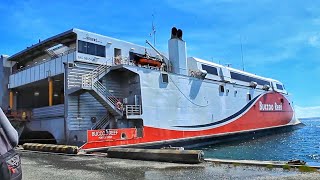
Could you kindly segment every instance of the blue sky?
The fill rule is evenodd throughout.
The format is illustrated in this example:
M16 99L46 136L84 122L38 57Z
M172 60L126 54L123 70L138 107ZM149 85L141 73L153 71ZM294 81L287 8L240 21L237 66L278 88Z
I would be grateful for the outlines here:
M257 1L219 0L212 1L208 0L186 1L188 0L138 1L127 0L119 1L112 0L106 1L87 1L75 0L46 3L40 0L22 1L0 0L0 7L0 30L1 36L0 53L11 55L35 43L40 39L44 39L74 27L121 39L144 45L145 38L151 40L149 35L151 31L152 14L156 15L155 20L157 42L156 47L167 53L167 41L169 37L171 27L175 26L182 29L187 43L188 56L193 56L224 64L231 63L234 68L242 68L241 55L241 40L243 45L243 54L246 71L280 80L284 83L288 91L292 94L294 103L298 108L313 107L315 113L320 112L320 1L297 1L291 0L277 1L261 0Z

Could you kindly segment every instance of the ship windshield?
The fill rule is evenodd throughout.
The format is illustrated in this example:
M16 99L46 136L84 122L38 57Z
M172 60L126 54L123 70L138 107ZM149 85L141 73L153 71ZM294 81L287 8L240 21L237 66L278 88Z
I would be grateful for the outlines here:
M282 90L285 88L280 84L276 84L277 89Z

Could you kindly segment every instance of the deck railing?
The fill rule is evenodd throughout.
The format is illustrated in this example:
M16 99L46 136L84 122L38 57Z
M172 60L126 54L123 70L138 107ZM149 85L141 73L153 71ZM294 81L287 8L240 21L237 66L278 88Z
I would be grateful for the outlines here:
M29 69L33 67L38 66L47 62L60 58L60 57L68 55L75 52L76 51L75 47L74 49L70 49L62 53L58 54L56 55L58 56L52 57L51 57L48 59L37 62L33 63L35 64L29 65L28 65L25 67L15 70L12 71L12 74L15 74L25 70ZM75 53L73 56L74 56L73 59L74 61L75 57Z
M126 105L126 114L127 116L134 115L141 115L141 106L139 105Z

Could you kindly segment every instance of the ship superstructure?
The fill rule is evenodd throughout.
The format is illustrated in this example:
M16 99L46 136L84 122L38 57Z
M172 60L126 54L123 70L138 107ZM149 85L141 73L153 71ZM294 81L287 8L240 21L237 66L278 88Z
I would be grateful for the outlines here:
M273 79L263 77L193 57L187 57L186 48L186 43L182 38L182 31L173 27L168 44L168 57L152 46L148 48L112 38L77 29L73 29L40 42L10 57L3 56L2 60L10 70L8 77L8 105L12 109L13 116L20 116L25 120L21 131L21 135L35 140L36 133L53 139L59 143L77 144L84 150L97 150L117 146L130 146L149 147L180 144L190 146L209 143L213 138L230 135L295 125L301 123L295 118L293 108L287 92L281 82Z

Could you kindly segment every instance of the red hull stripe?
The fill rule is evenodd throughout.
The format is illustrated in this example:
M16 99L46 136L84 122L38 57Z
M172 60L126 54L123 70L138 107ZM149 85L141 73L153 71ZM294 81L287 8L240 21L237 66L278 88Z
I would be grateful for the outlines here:
M224 119L211 123L198 125L188 126L175 126L173 127L188 128L195 128L208 127L217 125L228 122L229 121L233 120L233 119L238 117L239 116L249 108L250 108L250 107L258 98L262 96L263 95L260 95L258 96L253 99L240 110L234 114Z
M99 148L115 146L125 146L132 145L145 144L164 141L167 141L191 138L199 138L213 135L224 134L247 131L258 129L277 127L286 125L290 122L293 117L293 110L290 104L286 98L282 95L274 92L265 94L257 99L257 100L248 111L236 120L224 125L205 130L194 130L190 131L176 130L171 130L145 126L143 130L143 137L140 138L124 139L113 141L104 141L88 142L80 148L84 149ZM277 104L281 104L281 109L269 108L265 109L263 105L274 105Z

